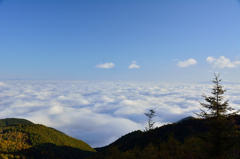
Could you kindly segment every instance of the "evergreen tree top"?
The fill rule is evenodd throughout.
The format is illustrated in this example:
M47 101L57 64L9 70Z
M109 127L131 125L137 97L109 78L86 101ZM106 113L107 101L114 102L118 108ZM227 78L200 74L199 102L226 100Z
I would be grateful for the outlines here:
M234 108L230 107L228 103L229 100L223 101L224 97L223 94L227 91L225 90L224 90L222 85L220 85L221 79L219 79L220 74L214 74L215 76L213 80L212 81L214 84L212 90L212 96L207 96L204 94L202 95L207 103L204 103L200 102L202 108L200 108L201 113L194 113L198 116L203 118L222 117L226 117L234 115L236 115L240 110L237 111L232 113L228 113L234 110ZM205 110L206 109L208 110Z

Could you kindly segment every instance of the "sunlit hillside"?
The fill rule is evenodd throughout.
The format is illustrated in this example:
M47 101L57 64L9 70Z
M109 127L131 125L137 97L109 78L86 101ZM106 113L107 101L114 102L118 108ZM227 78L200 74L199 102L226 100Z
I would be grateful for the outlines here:
M38 124L34 124L28 120L20 119L10 119L4 119L0 120L1 125L0 130L0 152L2 158L24 158L24 156L28 158L60 158L64 159L69 158L83 158L96 151L84 142L68 136L63 133L52 128L47 127L43 125Z

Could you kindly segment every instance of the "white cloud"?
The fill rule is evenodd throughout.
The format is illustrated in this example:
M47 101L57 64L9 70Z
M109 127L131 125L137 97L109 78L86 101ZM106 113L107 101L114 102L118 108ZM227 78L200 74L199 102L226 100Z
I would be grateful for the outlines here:
M108 69L114 67L115 67L114 63L110 63L112 62L108 63L103 63L105 64L101 63L95 66L95 68L103 68Z
M238 68L236 67L240 66L240 61L229 61L231 60L223 56L221 56L217 59L216 59L213 57L207 57L206 61L209 63L213 64L213 67L220 68Z
M156 121L156 126L160 126L167 123L175 122L182 118L190 115L194 115L193 112L198 112L200 106L198 101L205 101L201 98L202 93L210 93L211 89L209 84L197 84L157 82L156 83L138 82L89 82L67 81L58 82L48 81L2 81L0 87L0 114L1 118L7 118L12 117L28 119L35 123L43 124L47 126L53 127L71 136L82 140L94 147L104 146L112 142L122 136L130 132L138 129L143 130L145 126L147 119L144 114L151 109L155 110L157 116L152 120ZM223 88L227 89L226 95L226 99L230 99L230 105L236 109L240 109L240 84L231 85L229 84Z
M140 68L139 64L138 66L136 62L137 61L132 61L128 68L131 69Z
M194 59L189 59L185 61L179 61L177 65L179 67L186 67L197 64L197 61Z

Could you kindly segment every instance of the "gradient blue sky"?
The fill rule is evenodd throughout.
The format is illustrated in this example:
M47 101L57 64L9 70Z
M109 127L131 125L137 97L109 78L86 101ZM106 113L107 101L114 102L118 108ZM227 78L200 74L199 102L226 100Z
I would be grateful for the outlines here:
M0 5L0 79L65 80L111 80L134 81L171 81L194 82L207 81L213 78L213 72L220 72L223 79L233 82L240 81L240 4L238 0L114 0L78 0L69 1L65 0L1 0ZM100 68L101 63L106 66L115 66L110 68ZM128 68L132 64L132 69ZM105 63L113 63L108 65Z

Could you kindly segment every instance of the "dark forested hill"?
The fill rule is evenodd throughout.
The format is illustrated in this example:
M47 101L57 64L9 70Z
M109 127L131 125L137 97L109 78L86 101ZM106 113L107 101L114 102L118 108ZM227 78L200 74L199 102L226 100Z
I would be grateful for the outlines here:
M183 142L186 137L189 137L197 134L206 132L208 130L205 124L204 125L205 120L202 119L190 118L187 120L183 120L180 122L164 125L160 127L158 127L154 129L150 132L143 132L139 130L125 135L120 138L114 142L107 146L99 148L94 148L98 151L102 151L105 150L110 147L114 146L118 147L119 150L126 151L130 149L132 149L137 146L143 148L149 144L150 143L156 143L160 141L165 141L167 140L169 135L173 136L175 138L181 142Z
M200 159L206 158L206 152L202 151L202 147L206 145L201 138L201 136L209 131L207 124L208 120L207 119L187 118L175 123L164 125L147 132L143 132L139 130L130 133L123 136L114 142L107 146L99 148L95 148L98 152L90 159L99 159L97 158L106 159L110 158L119 159L121 158L130 159L146 158L151 159L168 159L173 158L184 159L189 158ZM236 156L240 154L240 142L238 141L232 152L229 152L231 155ZM235 114L234 118L237 125L240 125L240 116Z
M83 158L96 151L84 142L68 136L63 133L52 128L47 127L43 125L38 124L34 124L28 120L22 119L18 119L11 118L5 119L0 120L1 127L0 128L0 157L11 158L40 158L55 158L68 159Z

